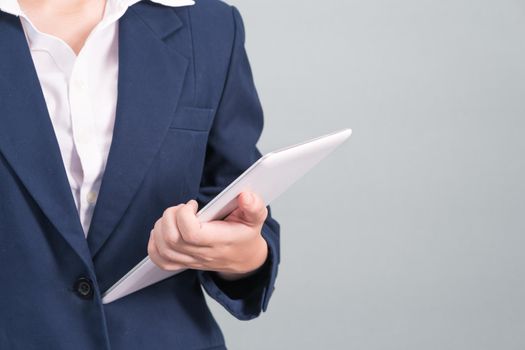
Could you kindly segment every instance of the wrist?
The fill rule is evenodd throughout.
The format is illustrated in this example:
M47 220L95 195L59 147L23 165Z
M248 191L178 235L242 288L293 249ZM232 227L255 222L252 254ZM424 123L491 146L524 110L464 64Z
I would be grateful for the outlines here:
M221 279L229 281L233 281L248 277L257 273L261 269L268 258L269 254L269 248L267 242L261 235L259 243L260 248L258 249L256 254L253 255L255 263L256 268L251 268L245 272L229 272L217 271L216 273Z

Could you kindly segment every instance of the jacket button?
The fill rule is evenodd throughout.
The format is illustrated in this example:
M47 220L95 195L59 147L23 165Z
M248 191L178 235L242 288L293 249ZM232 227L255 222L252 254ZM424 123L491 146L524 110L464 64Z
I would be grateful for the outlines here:
M90 299L93 297L94 291L93 285L90 279L85 277L81 277L75 282L74 287L74 289L78 296L83 299Z

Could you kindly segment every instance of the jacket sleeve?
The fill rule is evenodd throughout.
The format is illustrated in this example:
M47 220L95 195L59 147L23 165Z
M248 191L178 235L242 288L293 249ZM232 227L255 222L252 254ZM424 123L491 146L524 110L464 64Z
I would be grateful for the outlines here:
M244 46L244 26L240 15L236 8L232 7L233 19L235 26L235 36L225 84L209 136L203 173L198 199L199 205L205 205L226 187L261 156L256 144L263 129L263 113L254 84L250 66ZM199 279L206 292L238 319L245 320L254 318L267 308L270 297L273 291L280 258L279 236L280 230L278 222L272 217L270 207L268 207L268 216L262 228L262 234L268 245L268 257L263 266L250 276L236 281L226 281L219 278L214 272L198 271Z

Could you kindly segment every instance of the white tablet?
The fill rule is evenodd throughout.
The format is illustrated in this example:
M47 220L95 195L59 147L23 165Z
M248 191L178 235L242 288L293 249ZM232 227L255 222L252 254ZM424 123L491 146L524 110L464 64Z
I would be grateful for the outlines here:
M196 214L201 222L223 219L237 207L236 197L243 191L250 190L259 194L267 205L276 198L324 158L350 137L351 133L350 128L339 131L266 154L257 161ZM102 300L104 305L183 271L165 271L156 266L147 256L110 288L105 293Z

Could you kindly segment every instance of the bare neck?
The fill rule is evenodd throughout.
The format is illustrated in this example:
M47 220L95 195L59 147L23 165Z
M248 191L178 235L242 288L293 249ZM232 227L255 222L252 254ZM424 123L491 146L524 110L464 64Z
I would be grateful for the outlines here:
M40 31L57 37L66 42L77 55L78 55L86 40L92 30L101 20L103 16L106 0L19 0L20 6L31 21Z

